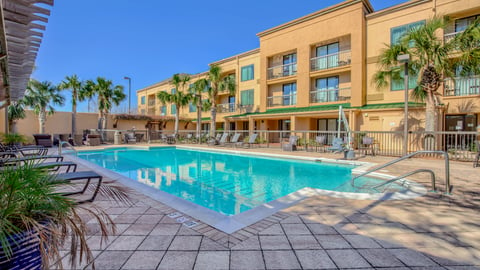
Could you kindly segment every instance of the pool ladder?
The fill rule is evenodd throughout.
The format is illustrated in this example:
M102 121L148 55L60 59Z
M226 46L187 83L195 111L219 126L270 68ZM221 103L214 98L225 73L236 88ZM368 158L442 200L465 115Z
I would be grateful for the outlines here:
M444 156L445 164L445 193L450 194L452 188L450 184L450 177L449 158L448 153L444 151L428 150L423 150L421 151L417 151L404 156L369 170L356 176L351 179L351 185L355 188L355 180L359 178L399 162L417 155L422 154L440 154ZM430 173L431 179L432 191L436 193L436 179L434 171L430 169L420 169L408 172L400 176L390 179L385 182L375 186L371 189L376 189L402 179L405 177L413 175L419 173L426 172Z
M60 140L59 145L58 151L59 155L62 155L62 151L64 147L64 145L65 145L71 149L74 153L75 157L76 155L77 157L78 153L75 149L69 142L65 141L61 141Z

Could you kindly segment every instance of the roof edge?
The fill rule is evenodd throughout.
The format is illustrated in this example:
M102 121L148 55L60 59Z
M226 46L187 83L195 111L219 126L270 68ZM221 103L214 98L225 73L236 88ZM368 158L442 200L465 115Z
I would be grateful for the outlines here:
M406 9L414 6L433 1L431 0L411 0L406 2L382 9L366 15L366 19L374 18L390 13Z
M242 58L256 53L260 51L260 48L255 48L257 49L252 49L252 50L237 54L237 55L232 56L216 61L209 64L209 66L212 65L217 65L233 60L237 58Z

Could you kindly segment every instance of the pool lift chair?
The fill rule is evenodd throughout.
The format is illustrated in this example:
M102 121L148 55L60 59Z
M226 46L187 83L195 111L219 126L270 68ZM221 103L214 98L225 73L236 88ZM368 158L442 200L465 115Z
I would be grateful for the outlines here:
M339 112L337 133L337 137L333 139L332 145L333 146L329 148L329 150L335 152L333 153L343 152L344 154L344 158L347 159L354 159L355 157L355 153L351 145L352 145L352 140L351 131L346 117L343 109L342 106L339 106ZM341 131L342 123L347 133L347 136L345 141L340 137L341 135Z

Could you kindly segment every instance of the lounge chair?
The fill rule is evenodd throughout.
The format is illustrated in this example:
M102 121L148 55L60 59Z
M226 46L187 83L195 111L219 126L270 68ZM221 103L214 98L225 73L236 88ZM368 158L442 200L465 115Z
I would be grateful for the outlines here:
M328 148L329 151L333 151L334 153L341 152L342 152L346 149L343 146L344 142L342 138L334 138L332 143L332 147Z
M52 138L50 134L33 134L33 136L35 140L36 145L41 145L45 147L52 147L53 145Z
M86 140L86 145L91 146L96 146L100 145L101 141L101 136L97 134L88 134Z
M236 133L231 139L230 142L227 142L226 145L231 146L229 145L233 146L236 146L241 135L240 133Z
M221 133L217 133L215 138L212 138L207 141L207 144L210 145L217 145L222 136L222 134Z
M102 183L103 177L95 172L91 171L83 171L79 172L71 172L56 174L55 180L69 182L74 181L85 180L86 182L84 186L81 191L67 192L61 195L67 196L71 195L82 194L86 191L92 180L97 179L97 184L93 193L90 199L77 201L75 202L78 203L93 202L99 190Z
M124 134L124 140L126 144L131 143L136 143L137 141L135 135L136 134L131 133L128 133Z
M316 136L315 141L315 151L318 152L318 148L324 149L322 150L325 151L325 150L324 146L325 148L326 136L324 135L319 135L321 136Z
M283 150L286 151L295 151L297 150L297 146L298 136L290 136L289 141L288 143L283 145Z
M252 145L257 144L256 140L258 135L257 133L254 134L250 135L248 138L247 142L236 143L238 144L236 145L240 145L245 148L248 146L249 149Z
M221 146L225 146L227 144L228 134L229 133L223 133L223 134L218 142L218 145Z

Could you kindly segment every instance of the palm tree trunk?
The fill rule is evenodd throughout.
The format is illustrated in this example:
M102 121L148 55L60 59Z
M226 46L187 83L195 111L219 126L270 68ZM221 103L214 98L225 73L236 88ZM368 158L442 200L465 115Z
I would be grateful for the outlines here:
M200 140L201 126L201 111L202 107L201 106L197 106L197 119L196 134L197 140L201 141Z
M97 126L98 129L102 129L103 123L103 119L104 117L103 112L101 109L99 112L99 116Z
M211 117L210 131L210 135L211 137L215 137L216 129L216 118L217 106L216 101L212 100Z
M40 134L44 134L45 132L46 113L45 109L43 108L42 108L39 113L39 132Z
M181 107L177 106L178 104L176 105L177 107L175 115L175 121L174 132L174 136L176 137L178 136L179 122L179 116L180 108Z
M72 106L72 129L71 131L72 135L72 139L76 133L76 103L73 103Z
M433 92L429 91L427 92L426 107L426 117L425 130L428 134L428 132L433 132L437 131L436 128L436 124L437 120L436 118L435 101Z
M15 133L14 128L14 123L13 119L9 118L8 119L8 128L10 133Z

